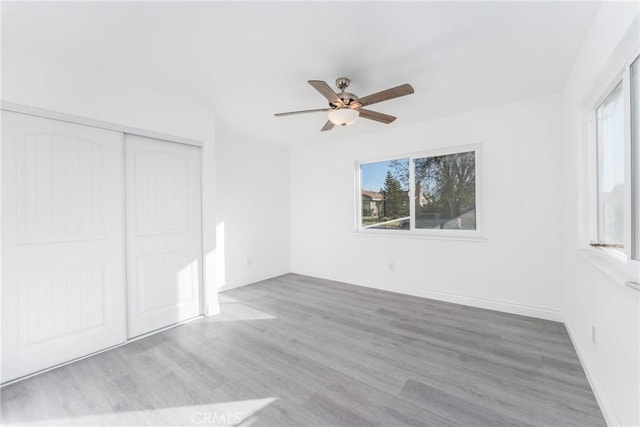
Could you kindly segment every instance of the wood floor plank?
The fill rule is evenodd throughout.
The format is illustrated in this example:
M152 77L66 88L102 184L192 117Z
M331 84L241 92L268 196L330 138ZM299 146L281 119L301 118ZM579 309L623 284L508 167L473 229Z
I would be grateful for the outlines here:
M311 426L602 426L606 425L566 331L560 323L365 288L307 276L289 274L220 294L221 314L186 324L2 388L0 392L0 420L3 424L62 425L192 425Z

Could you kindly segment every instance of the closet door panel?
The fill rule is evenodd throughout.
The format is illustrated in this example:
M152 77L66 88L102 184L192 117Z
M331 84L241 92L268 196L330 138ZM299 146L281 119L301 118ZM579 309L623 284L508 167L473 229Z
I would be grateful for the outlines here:
M126 160L127 262L129 337L134 337L194 317L201 314L201 204L200 181L200 150L195 147L126 134L125 140Z
M123 342L126 338L124 287L123 230L123 149L122 134L75 124L2 111L2 383Z

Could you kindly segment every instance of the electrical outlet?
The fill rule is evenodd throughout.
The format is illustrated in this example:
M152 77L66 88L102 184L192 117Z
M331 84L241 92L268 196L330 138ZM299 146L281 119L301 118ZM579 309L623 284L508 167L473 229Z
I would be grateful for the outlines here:
M252 266L252 258L250 257L249 256L246 260L246 265L248 268Z
M596 327L594 326L592 326L592 342L595 346L596 342Z
M395 264L394 262L390 262L389 265L389 271L395 271Z

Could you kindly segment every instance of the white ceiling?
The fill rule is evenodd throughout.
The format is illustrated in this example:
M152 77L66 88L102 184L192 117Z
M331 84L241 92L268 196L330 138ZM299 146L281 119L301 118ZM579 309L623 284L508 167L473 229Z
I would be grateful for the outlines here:
M285 146L296 146L371 132L558 92L562 88L599 4L594 2L299 2L216 2L2 3L2 43L35 51L67 61L74 66L90 69L179 99L215 108L217 128L229 134ZM400 118L388 126L362 119L352 126L320 133L326 118L323 113L275 118L272 113L326 107L326 101L306 81L312 79L326 80L332 87L336 77L344 75L353 80L349 90L361 97L402 83L411 83L416 94L368 107Z

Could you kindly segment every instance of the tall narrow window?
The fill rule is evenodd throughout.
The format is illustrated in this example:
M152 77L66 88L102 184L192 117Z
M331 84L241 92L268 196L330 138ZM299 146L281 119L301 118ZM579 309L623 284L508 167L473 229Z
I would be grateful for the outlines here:
M632 249L631 254L633 259L640 261L640 169L640 69L640 57L635 60L631 66L631 113L632 117L631 122L631 163L632 179L631 183L632 189L631 203L632 225Z
M624 107L623 86L621 82L613 89L596 110L597 177L597 244L622 250L624 245L625 178L625 149L624 126Z

